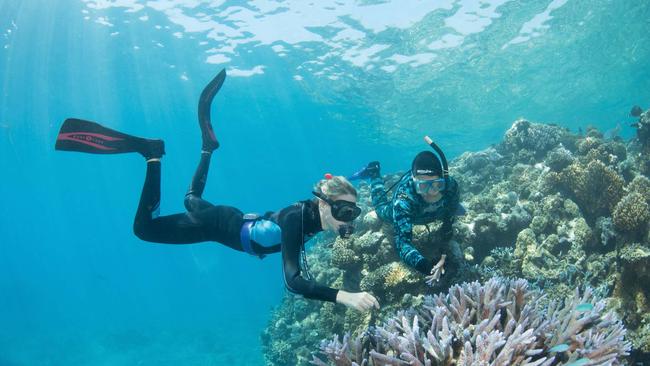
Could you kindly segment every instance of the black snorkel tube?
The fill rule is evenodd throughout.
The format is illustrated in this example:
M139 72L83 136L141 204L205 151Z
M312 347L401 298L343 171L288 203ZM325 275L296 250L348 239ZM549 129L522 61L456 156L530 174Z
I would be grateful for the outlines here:
M429 136L425 136L424 139L425 141L438 155L442 164L443 171L442 172L443 178L445 181L445 190L446 192L449 182L449 176L448 163L444 153L440 148Z

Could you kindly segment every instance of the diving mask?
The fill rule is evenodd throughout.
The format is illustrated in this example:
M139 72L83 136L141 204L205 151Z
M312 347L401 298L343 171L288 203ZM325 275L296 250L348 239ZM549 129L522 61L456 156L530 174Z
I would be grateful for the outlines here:
M333 200L329 198L323 194L314 191L313 194L317 197L321 199L330 205L333 218L339 221L346 222L351 222L359 216L362 210L353 202L342 200Z
M415 185L416 192L419 194L425 195L432 191L436 192L440 192L445 190L446 186L446 180L443 178L428 180L417 179L413 176L413 181Z

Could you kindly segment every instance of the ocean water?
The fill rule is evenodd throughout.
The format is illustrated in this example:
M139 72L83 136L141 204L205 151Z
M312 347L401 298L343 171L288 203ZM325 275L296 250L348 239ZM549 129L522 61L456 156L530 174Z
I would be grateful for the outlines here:
M86 118L128 133L165 140L167 153L163 160L162 215L179 212L201 148L195 108L202 88L221 68L230 74L213 105L214 127L222 146L214 155L205 198L215 203L232 205L249 212L276 210L310 195L311 186L327 172L346 175L372 160L380 160L385 173L407 169L414 154L425 148L421 137L431 134L450 158L494 144L517 117L562 125L574 131L593 125L604 131L617 130L626 139L633 135L628 113L632 105L650 106L650 4L646 1L507 0L357 1L41 0L0 0L0 251L0 365L264 365L259 334L285 293L279 255L260 260L213 243L180 246L149 244L132 235L132 222L144 176L145 163L136 155L97 156L54 151L54 140L64 118Z

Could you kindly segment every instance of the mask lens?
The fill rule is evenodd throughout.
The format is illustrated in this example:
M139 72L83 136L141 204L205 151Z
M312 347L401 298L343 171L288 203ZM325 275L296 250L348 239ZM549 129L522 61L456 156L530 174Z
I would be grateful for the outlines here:
M438 179L432 180L418 180L414 179L415 184L417 193L422 194L427 194L430 190L439 191L443 191L445 188L445 180L442 178Z
M337 220L347 222L353 221L354 219L358 217L362 210L355 204L351 202L345 201L335 201L332 207L332 216Z
M423 194L429 193L428 192L431 187L431 186L428 182L424 181L418 181L416 184L417 189L418 193Z
M433 181L432 185L432 189L434 189L438 191L442 191L446 188L445 181L445 180L441 178L442 179L437 179Z

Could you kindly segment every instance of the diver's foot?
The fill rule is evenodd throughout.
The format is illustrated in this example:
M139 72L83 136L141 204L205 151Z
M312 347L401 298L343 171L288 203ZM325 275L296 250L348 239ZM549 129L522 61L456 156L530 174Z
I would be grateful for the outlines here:
M380 164L377 160L372 162L368 163L368 165L359 171L355 173L349 177L350 180L367 179L372 179L380 177Z
M205 125L207 126L202 126L202 150L207 152L211 152L219 148L220 145L210 125Z
M164 141L159 139L145 139L144 149L141 153L147 161L154 159L160 159L165 154L165 150Z
M220 144L219 143L216 139L212 140L203 138L202 151L205 152L210 153L213 151L219 148Z

